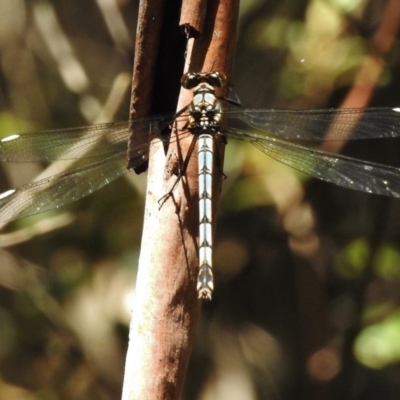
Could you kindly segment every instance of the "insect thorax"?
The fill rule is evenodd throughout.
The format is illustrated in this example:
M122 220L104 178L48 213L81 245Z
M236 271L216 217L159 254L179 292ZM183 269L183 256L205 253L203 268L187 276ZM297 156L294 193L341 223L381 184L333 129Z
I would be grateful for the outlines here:
M188 108L189 117L188 118L189 124L188 128L191 132L199 134L206 131L209 132L216 132L220 130L221 112L222 108L220 102L215 95L215 87L222 87L225 83L225 76L216 71L208 73L187 73L182 78L182 86L193 91L193 98L191 103Z

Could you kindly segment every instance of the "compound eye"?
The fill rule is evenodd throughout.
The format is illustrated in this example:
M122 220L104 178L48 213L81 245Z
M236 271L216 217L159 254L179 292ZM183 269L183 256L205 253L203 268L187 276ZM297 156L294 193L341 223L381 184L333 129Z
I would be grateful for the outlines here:
M226 77L224 74L217 71L211 71L208 76L208 83L214 87L222 87L225 85L226 81Z
M197 86L200 82L198 74L189 72L184 74L181 79L181 84L184 88L188 89L192 89Z

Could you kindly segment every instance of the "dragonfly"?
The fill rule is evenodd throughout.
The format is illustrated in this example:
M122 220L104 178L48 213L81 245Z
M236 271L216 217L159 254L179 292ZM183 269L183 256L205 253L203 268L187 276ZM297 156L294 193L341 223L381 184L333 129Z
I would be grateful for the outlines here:
M393 197L400 197L400 168L359 159L322 150L319 145L327 140L341 141L400 137L400 108L358 108L299 110L245 108L224 106L222 100L216 97L215 91L226 84L226 77L218 71L206 72L190 72L183 75L181 83L184 88L192 90L193 96L191 103L179 113L141 118L129 121L31 133L12 134L0 140L0 162L28 162L62 160L79 160L79 166L71 170L20 186L0 193L0 222L14 220L63 206L91 194L131 170L142 167L155 151L160 151L160 147L152 144L154 139L161 139L167 147L173 137L162 133L175 125L185 127L176 131L175 140L190 136L197 141L199 182L199 268L197 288L199 299L210 299L214 288L212 269L212 185L215 143L215 136L220 135L225 139L233 138L250 142L267 155L293 168L311 176L346 188ZM126 156L130 125L134 135L134 140L129 140L129 159L127 168ZM329 139L325 136L329 130Z

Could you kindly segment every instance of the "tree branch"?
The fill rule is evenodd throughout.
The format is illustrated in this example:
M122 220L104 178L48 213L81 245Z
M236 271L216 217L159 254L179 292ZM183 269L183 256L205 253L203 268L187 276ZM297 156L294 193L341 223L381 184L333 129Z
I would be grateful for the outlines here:
M191 349L200 305L197 295L196 286L198 266L198 208L197 155L192 153L185 176L181 178L170 197L160 206L159 200L169 192L176 181L176 175L167 175L164 171L172 171L182 164L187 154L192 138L171 144L166 156L161 144L150 160L149 165L145 220L133 312L123 394L123 400L170 399L179 399ZM204 32L201 38L188 46L187 58L191 69L202 70L218 69L230 76L232 56L238 10L238 0L222 0L218 2L210 1L206 10L197 9L199 13L206 12ZM189 103L191 99L190 92L182 89L178 105L178 110ZM216 174L215 197L219 197L222 174ZM163 30L162 40L171 40L169 35ZM158 90L152 93L159 95L159 87L155 85ZM136 48L138 54L145 50ZM161 61L168 64L169 59ZM165 13L170 6L169 2Z

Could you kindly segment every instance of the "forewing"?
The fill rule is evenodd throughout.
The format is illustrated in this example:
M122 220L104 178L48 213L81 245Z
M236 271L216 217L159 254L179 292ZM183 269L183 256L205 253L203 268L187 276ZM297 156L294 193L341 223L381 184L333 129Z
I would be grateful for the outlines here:
M174 115L169 115L138 119L131 121L118 122L63 129L29 133L13 134L0 139L0 161L13 162L51 161L60 160L104 157L127 149L130 124L136 138L135 145L140 150L144 144L149 144L151 140L161 134L164 128L173 122Z
M333 140L349 140L396 137L400 137L400 108L345 108L341 109L303 110L282 110L268 109L264 110L254 109L232 109L224 110L224 114L228 128L236 128L243 129L243 123L249 127L249 134L257 138L263 138L267 136L272 136L283 139L314 141ZM251 134L251 128L256 128Z

